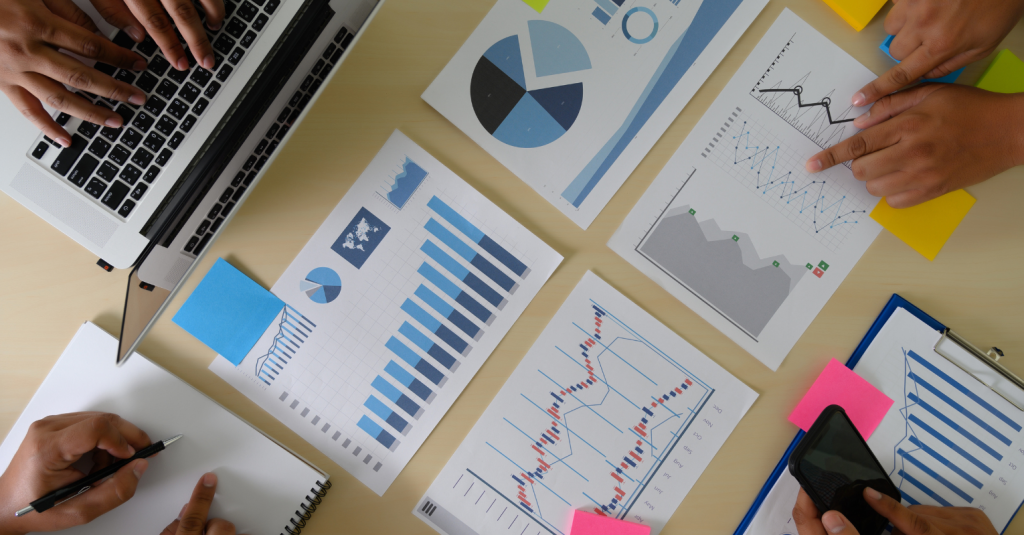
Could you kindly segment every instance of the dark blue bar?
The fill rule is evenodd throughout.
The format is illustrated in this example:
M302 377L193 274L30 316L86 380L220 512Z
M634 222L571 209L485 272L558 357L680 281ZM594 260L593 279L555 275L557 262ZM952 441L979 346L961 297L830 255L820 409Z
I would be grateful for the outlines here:
M387 423L400 432L404 431L405 428L409 425L408 422L396 414L397 413L392 412L390 416L386 419L386 423Z
M517 275L521 276L527 271L527 266L490 238L485 235L478 241L478 245L493 256Z
M677 395L674 391L670 391L669 393L672 397L676 397Z
M530 513L533 513L533 509L531 508L521 501L520 504L523 508L527 509Z
M435 384L440 384L445 375L435 368L426 361L421 359L414 368L427 378L429 380Z
M433 333L439 337L439 338L459 353L462 354L468 346L468 343L464 341L452 331L442 324Z
M479 327L465 316L456 310L453 310L447 317L448 320L458 328L471 337L475 337L480 330Z
M439 363L446 368L450 370L456 361L457 360L437 345L435 343L427 353Z
M554 393L552 392L551 394L558 402L563 403L564 403L564 400L560 397Z
M519 484L525 486L525 483L517 477L513 475L512 474L512 478Z
M908 376L927 390L935 395L949 406L962 414L983 429L991 434L998 440L1008 446L1011 444L1011 440L1007 438L974 414L913 372L909 372Z
M420 411L420 406L414 401L410 398L403 394L394 403L404 411L414 417Z
M377 441L389 449L396 439L386 431L382 430L377 437L375 437Z
M549 428L556 434L560 434L560 432L557 428L553 427Z
M509 292L515 285L515 282L478 253L470 263L477 268L500 287Z
M484 322L486 322L491 318L492 314L489 310L463 291L456 297L455 301L467 309L470 313Z
M414 380L414 381L406 387L416 395L425 401L427 400L432 393L432 390L424 384L418 380Z
M636 467L636 465L632 460L627 457L622 458L629 464L634 467Z
M499 293L494 290L486 283L470 271L462 280L467 286L481 296L485 300L497 308L504 299Z
M919 419L915 415L911 414L908 418L909 421L925 431L954 451L989 475L993 475L993 470L950 440L942 435Z

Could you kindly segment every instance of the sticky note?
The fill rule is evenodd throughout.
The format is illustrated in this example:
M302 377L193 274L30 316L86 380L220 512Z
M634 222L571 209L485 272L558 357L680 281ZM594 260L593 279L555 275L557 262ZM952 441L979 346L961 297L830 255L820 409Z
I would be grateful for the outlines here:
M1024 92L1024 63L1008 49L1004 49L997 54L995 58L976 83L976 87L986 90L999 93L1019 93Z
M886 2L886 0L824 0L825 3L835 11L858 32L862 30L872 19L878 12Z
M921 78L925 81L937 83L954 83L959 77L966 67L961 67L961 68L945 76L936 78ZM889 34L879 47L885 54L898 63L900 63L900 61L893 57L890 52L890 46L895 36Z
M534 9L538 13L542 13L547 4L548 4L549 0L523 0L524 3Z
M573 515L569 535L649 535L651 530L649 526L627 522L604 516L576 510Z
M242 273L223 259L218 258L214 265L175 315L172 321L237 366L285 307L284 302Z
M894 401L837 360L832 359L791 414L788 419L805 431L809 430L823 409L834 404L841 406L863 438L867 440L880 423Z
M869 216L930 261L934 259L975 202L974 198L964 190L958 190L910 208L898 209L891 208L884 199L877 204Z

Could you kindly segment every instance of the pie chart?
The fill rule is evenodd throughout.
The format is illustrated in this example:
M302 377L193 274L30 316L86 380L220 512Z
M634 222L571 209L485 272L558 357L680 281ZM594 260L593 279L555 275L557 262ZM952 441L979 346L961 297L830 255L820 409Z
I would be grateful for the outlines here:
M534 148L546 145L558 139L569 130L579 115L583 101L583 83L579 82L530 90L527 86L519 36L513 35L500 40L489 48L478 61L471 78L470 97L475 114L483 127L494 137L505 144L520 148ZM584 71L591 68L590 59L582 43L567 29L551 21L534 20L527 22L536 78Z
M329 303L336 299L340 293L342 285L341 280L337 273L330 268L320 267L311 271L304 280L300 281L300 290L304 293L313 301L317 303L324 304Z

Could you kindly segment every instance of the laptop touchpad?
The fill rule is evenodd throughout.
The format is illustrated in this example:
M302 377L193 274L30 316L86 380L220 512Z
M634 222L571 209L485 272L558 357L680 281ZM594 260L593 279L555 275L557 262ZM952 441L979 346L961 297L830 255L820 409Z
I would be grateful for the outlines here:
M42 173L31 163L25 162L11 184L12 188L75 231L83 237L99 247L104 247L117 228L117 224L102 213L86 199L67 190L54 182L53 178Z

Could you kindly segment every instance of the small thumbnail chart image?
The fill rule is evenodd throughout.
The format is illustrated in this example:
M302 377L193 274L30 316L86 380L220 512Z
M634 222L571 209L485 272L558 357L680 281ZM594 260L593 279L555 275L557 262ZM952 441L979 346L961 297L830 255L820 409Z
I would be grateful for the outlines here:
M263 354L254 359L254 376L269 387L279 377L301 349L312 334L316 325L297 310L287 303L269 330L277 330Z
M332 302L340 295L342 284L340 277L334 270L324 267L320 267L311 271L299 284L300 290L311 300L316 303L325 304Z
M405 157L397 170L393 171L381 195L386 200L400 210L404 207L426 178L429 173L407 156Z

